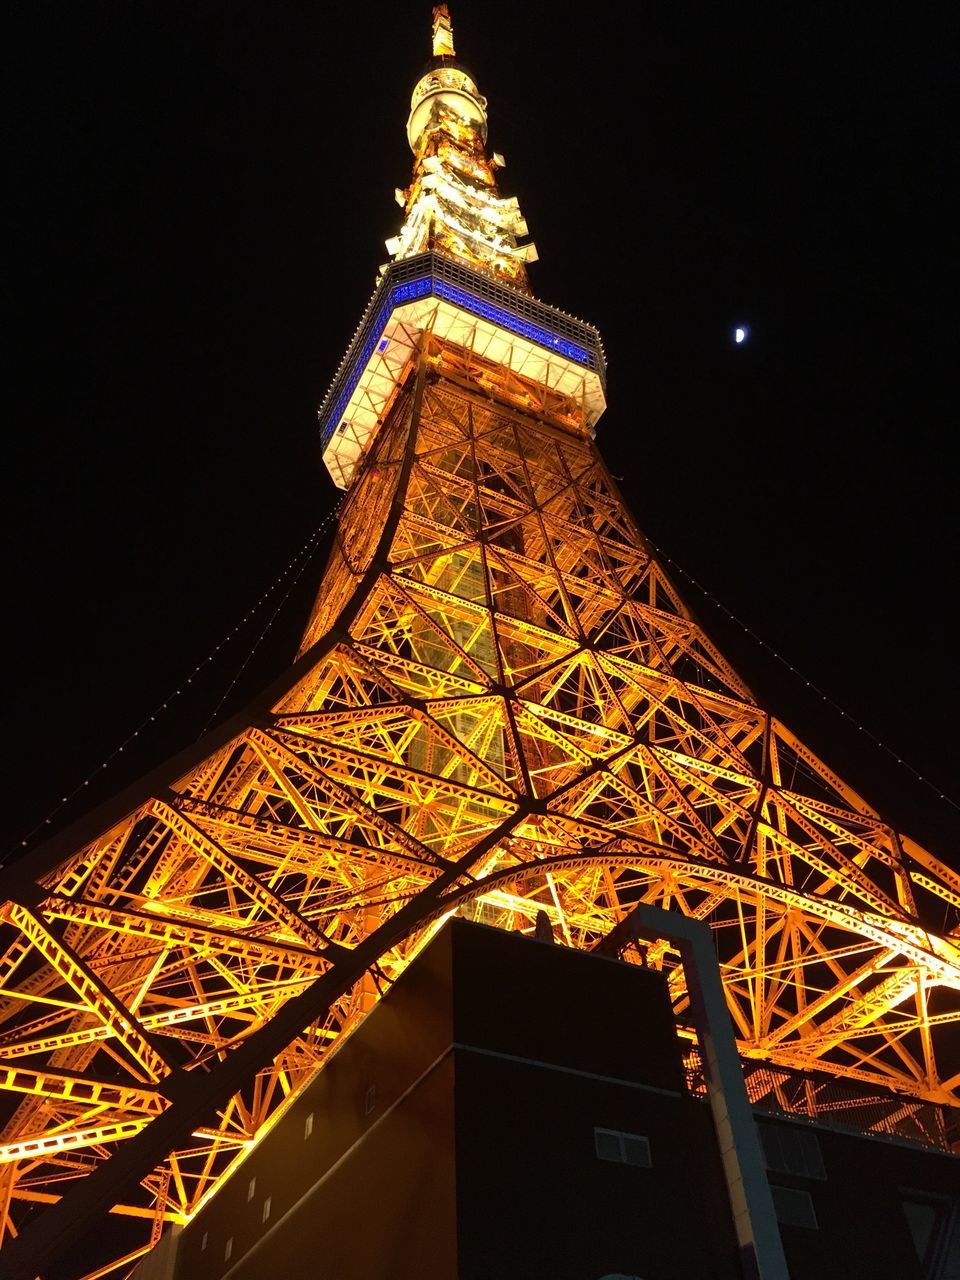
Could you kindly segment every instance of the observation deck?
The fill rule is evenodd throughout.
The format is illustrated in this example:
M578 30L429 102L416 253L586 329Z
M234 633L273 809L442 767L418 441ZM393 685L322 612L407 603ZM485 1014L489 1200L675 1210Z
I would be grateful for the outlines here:
M347 488L375 433L381 425L424 331L467 349L488 362L508 367L513 373L581 403L586 424L591 430L606 407L604 354L598 331L592 326L487 275L432 251L392 263L386 267L318 413L325 464L338 487Z

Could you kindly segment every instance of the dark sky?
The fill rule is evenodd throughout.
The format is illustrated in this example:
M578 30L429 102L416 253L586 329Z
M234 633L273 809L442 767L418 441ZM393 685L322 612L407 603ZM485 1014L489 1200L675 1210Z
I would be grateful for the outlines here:
M542 258L531 274L536 294L600 326L609 359L608 409L597 438L643 529L805 676L795 679L680 578L687 600L760 696L889 818L960 866L960 814L856 732L804 686L812 680L921 773L957 795L959 697L956 673L956 279L949 276L958 210L947 201L957 122L949 96L957 58L953 6L600 3L567 7L474 0L453 6L458 51L489 98L491 144L507 158L502 187L519 198ZM50 830L196 737L234 679L291 578L170 707L102 771L101 763L236 625L328 513L337 495L320 462L315 412L364 307L400 216L392 192L410 179L404 128L410 91L428 55L430 5L226 0L103 2L13 5L12 181L13 329L4 468L5 754L1 857L90 774L96 779L55 816ZM224 709L236 709L291 658L324 557L316 555L233 687ZM750 324L751 342L734 348L731 330Z

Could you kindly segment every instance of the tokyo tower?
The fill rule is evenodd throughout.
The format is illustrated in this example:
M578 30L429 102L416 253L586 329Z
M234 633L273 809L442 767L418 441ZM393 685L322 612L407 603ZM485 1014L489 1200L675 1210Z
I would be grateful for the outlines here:
M597 329L534 297L527 272L537 256L517 201L498 194L499 155L487 145L487 102L456 54L447 6L434 9L432 63L414 87L406 133L414 159L399 232L319 413L326 467L346 495L333 548L295 661L255 703L131 793L9 869L0 885L0 1271L26 1277L62 1274L73 1238L100 1220L120 1243L110 1259L73 1265L76 1277L125 1276L172 1224L187 1222L288 1107L415 956L452 915L531 935L547 921L559 945L607 949L636 905L650 904L710 926L750 1099L776 1089L788 1111L829 1086L917 1129L948 1131L960 1102L960 875L889 824L763 705L694 619L625 505L593 441L606 404L604 354ZM694 1045L690 1004L677 952L665 940L621 957L666 972L680 1035Z

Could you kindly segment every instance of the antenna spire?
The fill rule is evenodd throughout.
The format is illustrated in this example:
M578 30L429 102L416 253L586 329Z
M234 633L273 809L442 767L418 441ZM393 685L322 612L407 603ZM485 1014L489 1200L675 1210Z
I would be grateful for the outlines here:
M501 279L522 291L528 291L526 264L537 259L535 245L517 243L529 233L515 197L504 198L498 194L495 170L503 166L503 158L496 153L487 154L487 104L468 69L456 59L452 25L447 3L433 6L433 58L413 89L406 136L415 158L413 182L406 190L395 193L406 214L400 233L385 242L394 261L433 251Z
M455 53L452 25L449 9L445 3L433 7L433 36L432 41L434 57L453 57Z

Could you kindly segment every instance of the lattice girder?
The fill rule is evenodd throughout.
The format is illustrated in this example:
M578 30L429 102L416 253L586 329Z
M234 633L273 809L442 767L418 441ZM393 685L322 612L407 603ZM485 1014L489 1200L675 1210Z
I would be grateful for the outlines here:
M762 706L687 611L626 510L586 431L516 402L516 379L499 399L489 382L469 384L469 361L428 338L351 491L298 661L280 691L213 749L178 767L170 782L43 873L32 898L5 904L0 945L0 1096L7 1097L0 1169L9 1193L3 1231L10 1235L23 1208L51 1202L171 1105L164 1085L174 1072L212 1072L296 997L381 937L375 976L350 984L329 1009L125 1195L116 1212L142 1216L145 1232L190 1215L314 1074L330 1051L449 914L458 912L528 933L543 910L566 945L592 948L640 901L709 922L742 1054L781 1068L817 1069L906 1099L960 1106L960 1072L949 1038L960 1020L960 877L893 829ZM646 961L667 971L681 1024L687 1003L675 954L658 945Z

